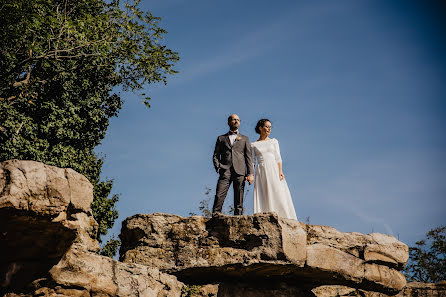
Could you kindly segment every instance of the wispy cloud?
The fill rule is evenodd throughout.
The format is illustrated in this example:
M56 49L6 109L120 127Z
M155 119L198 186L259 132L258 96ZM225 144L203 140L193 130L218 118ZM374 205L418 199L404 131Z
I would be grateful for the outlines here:
M352 164L347 165L328 180L320 181L324 185L315 191L309 188L307 192L303 191L300 196L308 196L322 205L341 216L351 217L353 216L359 219L346 219L346 223L356 222L364 227L368 227L370 231L384 232L395 237L394 229L398 233L402 232L403 225L415 232L417 226L429 215L432 222L439 222L440 218L437 210L445 206L444 197L446 186L441 182L446 176L446 171L431 161L421 158L416 152L408 153L389 154Z
M336 12L342 10L342 6L335 4L327 4L319 6L312 6L301 2L285 9L286 12L263 24L253 31L245 33L237 39L230 43L226 42L219 47L222 49L211 56L204 57L200 60L187 61L176 80L180 82L190 81L198 77L224 69L241 63L248 60L259 57L279 47L283 47L283 43L292 39L311 40L314 33L323 30L323 25L315 31L308 30L308 25L314 23L314 19L323 20L325 16ZM243 26L239 31L243 31Z
M390 235L394 236L393 230L392 229L388 223L389 222L385 219L376 215L376 212L371 212L370 210L366 211L362 209L355 205L347 205L347 208L356 216L365 222L369 223L372 227L376 226L374 227L383 226L386 231L388 235ZM371 230L375 232L377 230Z
M279 19L266 24L255 31L246 33L229 45L225 44L221 44L221 50L210 57L205 57L201 60L187 61L183 70L177 80L183 82L190 81L201 76L211 73L236 65L253 58L261 56L277 47L290 36L283 33L285 28L292 22L294 15L290 14L289 15L280 17Z

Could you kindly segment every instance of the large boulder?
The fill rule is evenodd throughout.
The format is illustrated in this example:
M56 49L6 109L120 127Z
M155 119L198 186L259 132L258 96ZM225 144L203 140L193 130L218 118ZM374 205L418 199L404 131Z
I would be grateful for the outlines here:
M5 287L20 287L24 284L44 275L53 265L57 263L73 243L81 245L86 250L96 252L99 248L96 238L97 224L92 215L90 205L93 199L93 188L91 184L85 177L71 169L63 169L32 161L10 160L0 163L0 286Z
M208 268L242 264L246 267L272 260L280 260L292 262L303 267L306 258L305 250L306 234L300 225L290 221L280 225L276 216L245 216L242 220L227 216L222 216L217 219L209 220L200 216L185 218L175 215L155 214L153 215L135 215L125 220L120 237L122 242L121 251L121 260L127 262L142 263L146 265L157 267L165 271L172 272L183 271L200 267L200 272ZM241 274L238 270L232 269L234 275ZM303 244L300 248L293 248Z
M24 297L45 296L58 297L91 297L89 296L112 297L122 296L129 297L137 296L152 297L179 297L184 286L181 282L177 281L176 277L162 273L160 273L158 269L136 264L130 264L124 263L83 250L73 246L63 257L60 262L50 269L48 276L36 279L24 289L13 292L7 293L5 297L19 296Z
M134 215L124 221L120 235L122 242L120 258L123 262L144 264L175 275L181 280L193 283L202 283L226 280L242 280L246 282L269 282L280 281L302 286L333 285L346 285L361 289L393 294L399 292L406 284L405 278L399 271L408 260L408 247L391 236L375 233L366 235L357 233L342 233L331 227L307 225L293 220L283 219L272 213L247 216L229 216L221 215L208 219L196 216L184 218L179 216L166 214Z
M36 214L44 214L50 216L55 216L67 211L69 205L73 211L91 213L90 205L93 200L93 188L90 182L82 175L69 168L65 169L47 165L33 161L10 160L1 163L0 170L0 194L1 192L0 205L1 208L12 208L18 210L23 210L32 212Z
M184 285L173 276L162 273L156 268L147 267L143 265L124 263L77 248L72 248L61 260L57 265L53 266L49 272L51 282L56 283L61 287L68 288L79 293L87 294L91 294L95 296L118 296L177 297L181 295L181 290ZM54 290L55 285L49 285L45 283L35 291L36 296L39 292Z
M173 276L162 273L156 268L151 268L143 265L123 263L98 255L99 245L96 239L97 224L92 215L90 205L93 200L93 187L85 177L71 169L63 169L32 161L11 160L0 163L0 296L30 296L145 296L149 297L168 296L180 296L183 285Z

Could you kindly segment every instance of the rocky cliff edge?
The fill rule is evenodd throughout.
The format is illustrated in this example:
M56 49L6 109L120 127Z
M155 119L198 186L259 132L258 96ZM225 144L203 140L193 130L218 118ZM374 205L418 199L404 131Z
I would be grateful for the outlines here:
M217 216L210 219L196 216L187 218L166 214L136 215L124 220L121 236L122 244L119 261L98 255L99 244L96 240L97 224L93 218L90 206L93 199L93 187L85 177L70 169L63 169L32 161L11 160L0 163L0 296L13 297L52 296L127 296L168 297L172 296L265 297L274 296L331 297L344 296L383 297L395 294L402 297L445 297L445 284L406 284L401 271L408 258L407 246L390 236L379 234L342 233L329 226L308 225L291 220L282 219L271 213L248 216Z
M140 263L177 276L181 281L206 283L224 280L264 281L268 282L281 281L302 286L313 287L319 285L343 285L390 294L395 294L404 288L406 281L404 276L400 271L408 261L408 246L391 236L375 233L366 235L358 233L343 233L329 226L307 225L293 220L283 219L272 213L244 216L229 216L221 215L208 219L197 216L184 218L179 216L162 214L135 215L125 220L120 235L122 242L120 254L121 261L129 263Z

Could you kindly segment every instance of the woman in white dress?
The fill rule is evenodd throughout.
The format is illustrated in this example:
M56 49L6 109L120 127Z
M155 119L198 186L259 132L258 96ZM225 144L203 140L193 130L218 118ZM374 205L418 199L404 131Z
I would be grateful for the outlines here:
M255 130L260 136L258 140L252 143L253 162L255 163L254 198L254 213L267 212L276 212L280 217L297 220L296 214L290 193L282 169L282 161L280 153L278 141L274 138L268 138L271 131L271 122L267 119L260 119L257 124Z

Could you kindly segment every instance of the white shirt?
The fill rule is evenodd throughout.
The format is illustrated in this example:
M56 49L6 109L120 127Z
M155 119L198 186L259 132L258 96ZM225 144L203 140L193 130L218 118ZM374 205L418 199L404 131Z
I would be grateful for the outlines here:
M235 131L237 134L229 134L229 138L230 140L231 146L233 145L235 140L238 134L238 131L239 130Z

